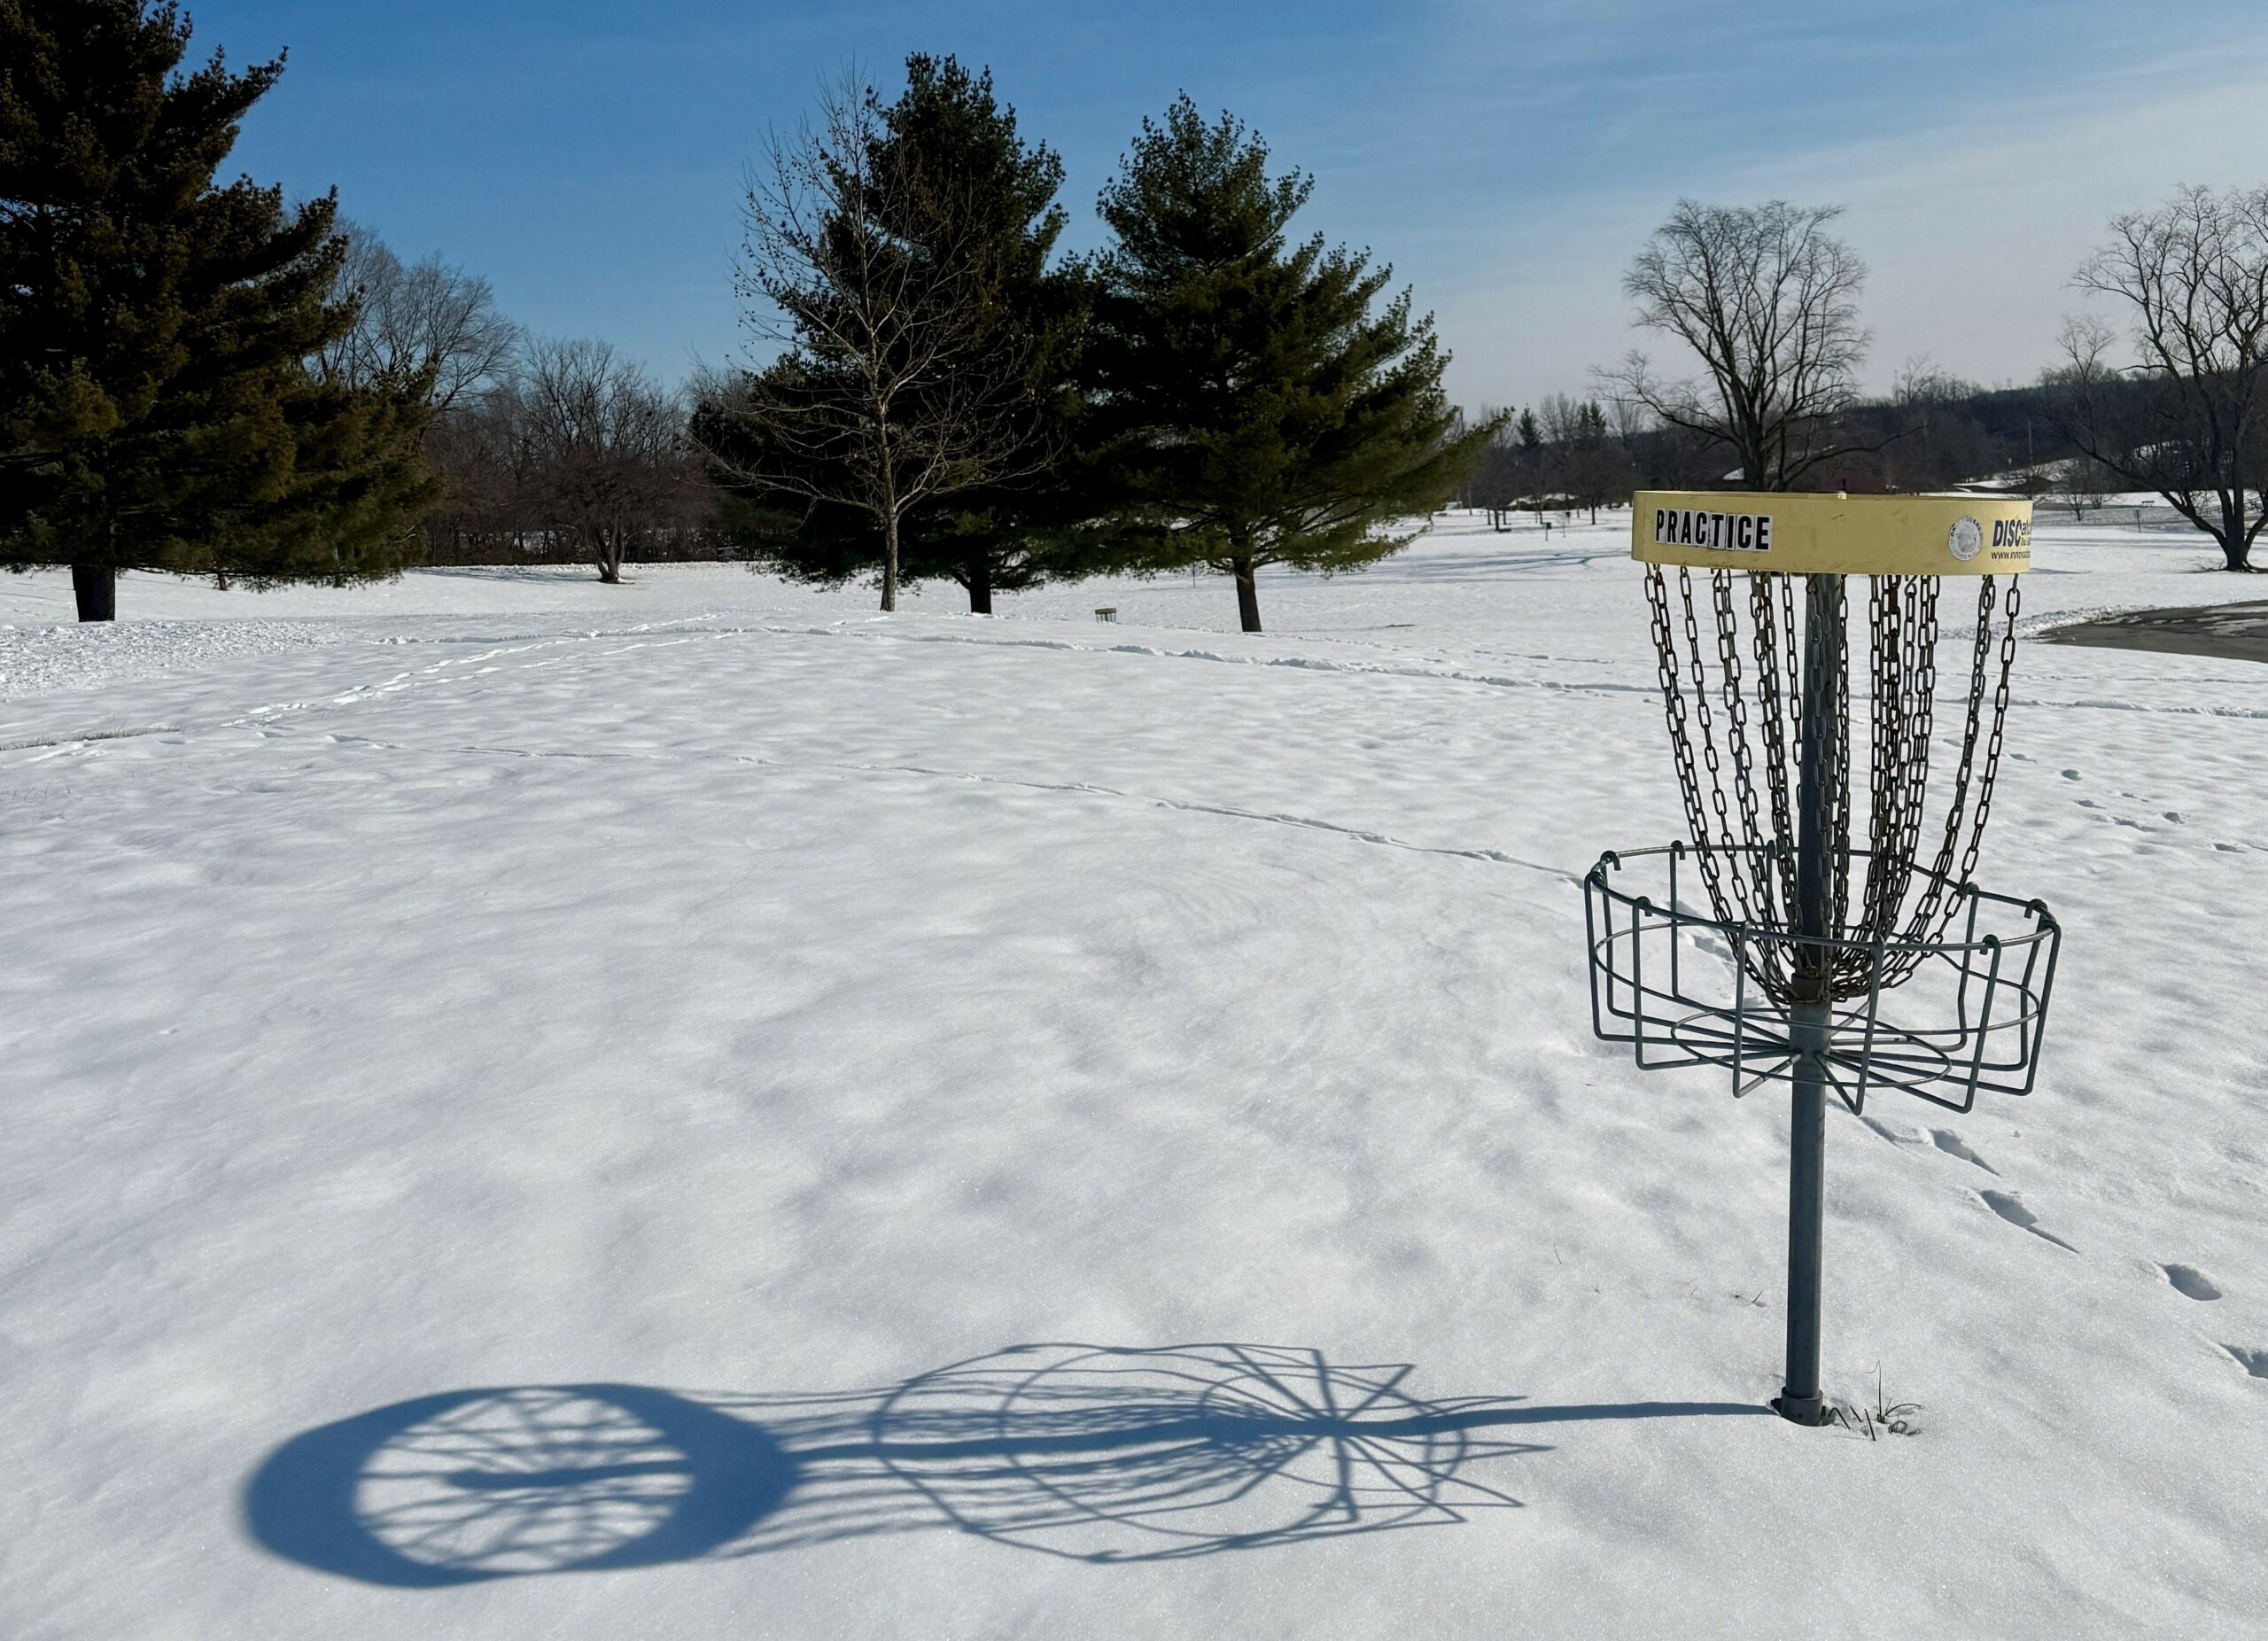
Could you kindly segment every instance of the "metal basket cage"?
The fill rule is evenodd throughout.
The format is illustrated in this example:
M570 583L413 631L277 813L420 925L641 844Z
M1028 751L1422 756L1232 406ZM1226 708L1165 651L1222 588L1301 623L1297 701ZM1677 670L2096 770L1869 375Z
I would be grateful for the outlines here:
M1631 1043L1642 1069L1714 1066L1729 1071L1736 1098L1767 1082L1793 1083L1799 1067L1790 1007L1773 1001L1758 978L1766 972L1824 968L1843 953L1860 953L1872 984L1831 1010L1827 1050L1817 1057L1823 1077L1854 1114L1871 1088L1892 1088L1960 1113L1972 1110L1978 1091L2021 1096L2031 1092L2060 943L2060 928L2044 903L1989 892L1915 862L1914 872L1942 883L1953 911L1941 938L1926 941L1806 937L1766 924L1730 922L1687 909L1681 892L1701 889L1696 857L1705 851L1756 858L1778 852L1777 843L1697 845L1683 844L1604 854L1583 880L1594 1031L1604 1040Z

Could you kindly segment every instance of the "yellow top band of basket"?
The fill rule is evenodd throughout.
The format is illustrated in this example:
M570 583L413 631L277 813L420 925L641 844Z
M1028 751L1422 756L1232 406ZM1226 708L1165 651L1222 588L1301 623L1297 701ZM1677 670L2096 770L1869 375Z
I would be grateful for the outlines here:
M2030 568L2031 504L2029 500L1932 495L1853 496L1816 494L1640 491L1633 499L1633 557L1651 564L1803 574L2016 575Z

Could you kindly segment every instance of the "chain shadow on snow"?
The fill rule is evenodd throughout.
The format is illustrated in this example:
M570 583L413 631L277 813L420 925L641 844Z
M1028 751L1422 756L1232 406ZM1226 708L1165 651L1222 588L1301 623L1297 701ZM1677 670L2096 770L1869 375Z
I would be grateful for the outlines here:
M1091 1564L1146 1562L1464 1520L1471 1511L1518 1507L1519 1500L1470 1471L1548 1447L1490 1433L1551 1422L1766 1412L1744 1404L1674 1403L1540 1406L1505 1397L1422 1401L1407 1390L1408 1365L1347 1366L1306 1349L1222 1343L1145 1349L1030 1343L953 1365L883 1388L813 1395L683 1394L622 1383L465 1389L403 1402L303 1433L275 1449L247 1482L243 1503L248 1531L270 1552L315 1568L377 1585L425 1589L507 1577L757 1555L850 1537L943 1528Z

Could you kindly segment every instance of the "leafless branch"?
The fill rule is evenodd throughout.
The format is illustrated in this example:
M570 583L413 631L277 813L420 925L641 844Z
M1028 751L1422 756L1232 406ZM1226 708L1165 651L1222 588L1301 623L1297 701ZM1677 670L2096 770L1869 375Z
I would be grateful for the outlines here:
M1606 397L1636 404L1660 422L1727 446L1751 488L1790 488L1820 463L1870 446L1852 441L1842 420L1857 396L1856 372L1869 338L1858 323L1856 301L1866 271L1856 253L1827 232L1840 207L1800 207L1778 200L1756 207L1711 207L1684 199L1640 253L1624 279L1641 325L1674 336L1698 358L1706 375L1699 380L1663 380L1638 351L1600 377Z
M2131 321L2134 363L2117 365L2118 332L2096 318L2067 321L2062 338L2063 362L2049 377L2059 424L2083 454L2136 487L2156 491L2191 525L2216 539L2231 570L2249 568L2249 551L2268 514L2268 187L2228 191L2186 187L2157 210L2120 215L2110 225L2110 240L2077 272L2078 288L2115 299Z
M744 486L805 502L845 504L873 516L885 538L882 609L896 608L901 525L912 509L960 490L1025 476L1045 465L1037 408L1026 387L1026 359L1001 311L998 275L986 254L968 178L932 174L888 136L874 93L849 74L827 87L815 117L789 135L774 134L747 177L743 246L735 283L751 339L777 354L767 367L746 373L721 408L757 459L711 452Z
M700 482L683 436L685 419L682 405L604 341L574 340L531 345L524 370L509 394L517 436L514 465L521 476L523 504L552 532L573 541L609 583L619 581L623 564L641 535L683 524L699 500Z
M323 350L316 363L326 374L358 385L430 377L429 401L437 412L447 412L471 394L495 385L508 371L519 338L517 327L498 312L489 282L431 256L408 266L371 231L355 223L340 222L348 246L338 280L338 294L356 299L355 321L344 334Z

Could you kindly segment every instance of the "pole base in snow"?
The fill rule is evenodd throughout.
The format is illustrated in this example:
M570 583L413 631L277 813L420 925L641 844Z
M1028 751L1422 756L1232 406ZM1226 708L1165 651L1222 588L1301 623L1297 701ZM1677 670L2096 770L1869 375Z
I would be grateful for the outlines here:
M1798 1398L1783 1395L1771 1399L1770 1407L1785 1419L1804 1426L1817 1427L1829 1423L1830 1410L1823 1394L1815 1393L1810 1396Z

